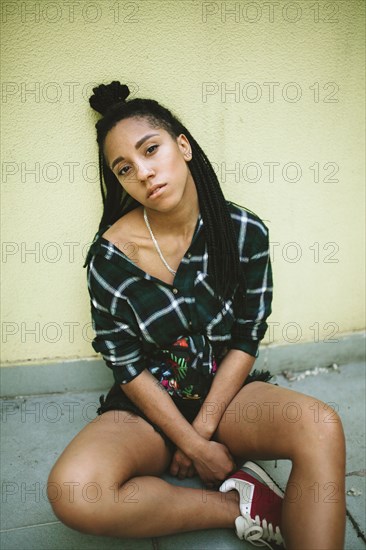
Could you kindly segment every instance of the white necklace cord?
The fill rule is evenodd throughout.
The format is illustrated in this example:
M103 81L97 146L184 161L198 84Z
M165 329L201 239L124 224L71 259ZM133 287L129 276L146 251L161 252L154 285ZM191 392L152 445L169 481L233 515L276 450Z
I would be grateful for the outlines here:
M157 241L151 229L147 216L145 208L144 208L143 212L144 216L144 220L148 230L149 230L150 235L154 245L163 263L169 271L171 274L175 275L176 273L168 264L165 259L161 251Z

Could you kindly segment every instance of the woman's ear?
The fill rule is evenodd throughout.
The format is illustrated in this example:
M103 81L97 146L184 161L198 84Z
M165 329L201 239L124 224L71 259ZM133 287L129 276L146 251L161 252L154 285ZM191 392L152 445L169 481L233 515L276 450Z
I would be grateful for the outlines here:
M191 160L192 156L192 152L190 144L187 138L184 134L180 134L177 139L178 146L180 149L186 161Z

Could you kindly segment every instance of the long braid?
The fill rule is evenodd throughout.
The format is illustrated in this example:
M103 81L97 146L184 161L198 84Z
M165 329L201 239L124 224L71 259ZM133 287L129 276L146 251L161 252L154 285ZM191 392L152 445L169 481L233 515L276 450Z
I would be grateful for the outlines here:
M216 282L216 289L224 296L228 296L232 284L238 281L241 275L241 268L238 256L238 251L235 232L230 213L216 175L204 152L191 136L187 136L192 146L193 158L189 166L196 185L200 201L200 208L204 225L207 229L206 236L210 265L209 270Z
M106 195L104 187L102 172L103 172L103 154L101 150L99 150L98 158L99 164L98 163L99 169L99 173L100 187L102 196L103 204L105 204L106 199Z

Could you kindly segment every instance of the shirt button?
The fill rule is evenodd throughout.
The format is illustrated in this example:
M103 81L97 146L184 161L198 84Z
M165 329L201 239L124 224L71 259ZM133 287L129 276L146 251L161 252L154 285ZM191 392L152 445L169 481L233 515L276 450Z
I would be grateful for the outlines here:
M189 254L188 252L187 257L189 260L192 256L192 254L190 253Z
M173 288L173 290L172 290L174 294L177 294L178 293L178 289L177 288Z
M192 321L189 321L188 323L189 327L192 327Z

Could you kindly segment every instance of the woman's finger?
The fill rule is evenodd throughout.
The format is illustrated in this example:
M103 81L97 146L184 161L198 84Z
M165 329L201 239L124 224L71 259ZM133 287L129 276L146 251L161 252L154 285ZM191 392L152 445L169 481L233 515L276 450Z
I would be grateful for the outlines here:
M175 457L173 457L170 467L170 474L173 476L177 476L177 475L179 471L179 466L176 460L175 461Z
M186 479L184 478L188 477L188 469L185 467L181 465L179 469L179 471L177 475L178 479Z

